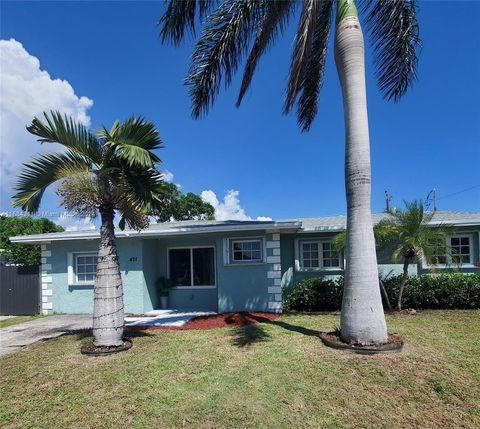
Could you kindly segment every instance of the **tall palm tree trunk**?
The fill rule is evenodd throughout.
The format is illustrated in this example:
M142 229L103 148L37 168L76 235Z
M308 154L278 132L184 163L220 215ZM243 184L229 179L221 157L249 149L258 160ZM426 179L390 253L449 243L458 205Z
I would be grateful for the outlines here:
M94 289L94 303L93 326L94 346L117 346L122 345L122 341L124 321L123 292L123 288L118 259L117 250L115 242L114 226L113 222L114 216L114 209L110 206L103 206L99 209L101 217L100 242L97 266Z
M403 292L408 279L408 274L409 260L408 258L404 258L403 271L402 279L400 285L398 299L397 305L397 309L399 312L402 308L402 302Z
M364 57L364 41L361 27L357 17L356 10L353 0L340 0L338 4L335 40L335 59L343 95L344 113L346 133L345 176L347 205L347 232L345 286L342 304L341 321L341 335L343 340L364 344L381 343L387 341L387 331L378 281L378 270L371 214L371 174Z

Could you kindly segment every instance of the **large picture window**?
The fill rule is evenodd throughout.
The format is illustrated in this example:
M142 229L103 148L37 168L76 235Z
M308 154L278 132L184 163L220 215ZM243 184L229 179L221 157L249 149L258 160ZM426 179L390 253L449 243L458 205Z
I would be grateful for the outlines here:
M215 278L215 253L213 247L191 247L187 248L173 248L168 250L169 270L169 276L175 287L190 287L194 286L201 287L215 287L216 283Z
M95 278L96 269L98 256L95 254L77 254L76 257L75 271L76 273L76 283L93 283Z
M342 268L340 254L336 251L334 249L332 245L329 241L316 241L300 241L298 246L299 258L299 268L307 270L336 269Z

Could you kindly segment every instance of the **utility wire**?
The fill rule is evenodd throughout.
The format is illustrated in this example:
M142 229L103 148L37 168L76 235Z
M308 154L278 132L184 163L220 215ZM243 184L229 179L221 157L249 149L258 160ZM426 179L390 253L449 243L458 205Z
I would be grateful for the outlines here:
M480 187L480 184L478 184L471 187L455 192L439 198L436 199L439 200L447 198L456 195L472 190Z

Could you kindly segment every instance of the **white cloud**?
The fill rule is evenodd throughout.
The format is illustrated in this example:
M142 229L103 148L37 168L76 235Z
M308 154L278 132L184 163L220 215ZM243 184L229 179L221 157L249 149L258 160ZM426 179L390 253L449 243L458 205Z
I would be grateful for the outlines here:
M164 181L170 183L173 181L174 175L173 173L167 170L166 170L162 172L163 178Z
M0 64L1 74L0 97L0 179L2 183L2 189L10 194L13 178L13 174L17 172L19 165L38 152L48 150L58 150L57 145L41 146L34 137L26 131L25 126L30 123L34 116L39 116L44 111L57 110L70 116L87 126L91 125L87 111L94 104L90 98L77 96L73 88L68 81L60 79L53 79L47 71L41 70L39 59L29 54L18 40L0 40Z
M80 218L72 216L67 214L63 214L53 222L63 227L67 231L91 230L96 229L96 228L92 221L90 217Z
M215 218L218 220L252 220L252 218L246 214L244 209L241 207L239 197L240 192L237 190L229 190L225 195L222 202L219 201L216 194L211 190L204 190L201 194L201 198L212 205L215 210ZM264 221L272 220L272 218L263 216L258 216L255 220Z

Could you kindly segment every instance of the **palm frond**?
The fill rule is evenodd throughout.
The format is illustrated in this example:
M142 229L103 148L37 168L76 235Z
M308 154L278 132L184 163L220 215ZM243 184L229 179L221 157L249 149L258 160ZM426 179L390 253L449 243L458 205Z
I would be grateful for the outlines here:
M154 164L160 162L160 158L151 151L164 147L158 132L153 123L145 120L142 118L132 117L120 124L117 120L114 124L112 128L109 132L104 128L99 131L99 136L105 141L105 145L111 158L115 154L119 159L123 159L131 167L148 168L152 168Z
M346 247L347 235L346 231L344 231L339 233L332 237L331 242L333 247L335 251L339 253L343 251Z
M178 45L183 39L185 35L185 32L190 32L193 36L195 33L195 25L196 13L198 13L198 18L201 19L206 16L211 7L217 3L213 0L170 0L166 11L162 17L159 24L161 25L160 36L163 43L170 42L175 45Z
M38 210L43 195L47 187L59 180L64 179L75 174L89 172L92 170L92 162L84 156L72 150L69 150L63 153L48 153L42 154L23 165L23 169L20 171L15 188L16 193L13 197L13 206L20 207L31 214L35 214Z
M128 203L129 207L133 208L143 214L154 214L161 202L161 195L163 182L161 178L161 173L157 170L152 168L150 169L126 169L119 174L115 175L115 185L117 193L116 197L119 208Z
M311 0L304 0L302 10L295 38L294 50L293 50L284 105L284 113L289 113L294 104L297 97L301 90L303 80L305 75L306 65L309 59L311 52L312 40L313 42L318 17L321 13L323 1Z
M263 19L259 24L253 45L247 60L237 101L235 106L239 107L245 94L249 87L258 63L261 57L265 52L275 41L279 33L283 33L285 26L294 10L297 3L296 1L270 1L265 6L265 10Z
M70 117L64 116L58 111L50 111L50 113L44 112L44 121L36 117L32 121L32 122L27 128L28 132L39 137L38 141L41 143L58 143L73 151L77 152L88 158L93 162L99 164L102 158L102 148L97 138L82 124Z
M372 39L375 58L374 60L378 82L381 91L387 99L397 101L402 97L417 78L418 49L421 45L419 34L419 28L416 17L417 9L417 0L365 0L363 10L366 14L366 25Z
M301 85L301 94L298 102L297 113L297 120L299 125L303 132L308 131L317 113L320 94L324 78L327 50L331 24L333 5L333 1L329 0L324 0L321 5L321 9L317 16L311 48L311 52L306 63L304 75Z
M207 112L219 92L223 77L225 86L230 84L233 75L236 71L243 56L248 50L249 43L261 19L264 8L265 0L224 0L217 10L209 15L201 36L197 42L194 51L189 72L186 78L186 84L189 88L189 92L192 103L192 114L194 118L198 118Z

